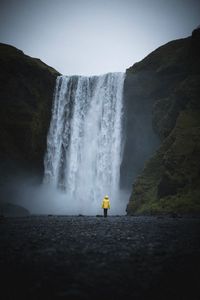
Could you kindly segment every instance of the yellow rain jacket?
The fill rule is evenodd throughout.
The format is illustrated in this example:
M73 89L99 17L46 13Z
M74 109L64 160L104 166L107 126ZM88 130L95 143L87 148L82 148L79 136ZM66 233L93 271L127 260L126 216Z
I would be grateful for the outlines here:
M103 201L102 202L102 208L105 209L110 209L110 201L108 197L104 197Z

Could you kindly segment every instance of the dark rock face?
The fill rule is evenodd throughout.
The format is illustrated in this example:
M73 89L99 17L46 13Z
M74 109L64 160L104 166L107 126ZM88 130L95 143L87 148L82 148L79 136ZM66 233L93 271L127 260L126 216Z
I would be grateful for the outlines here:
M199 102L200 92L200 29L195 29L191 37L170 42L154 51L143 60L127 70L124 89L125 105L125 116L124 153L121 168L121 188L130 190L134 179L133 190L127 210L128 214L151 212L189 212L200 211L200 165L199 161L200 147L200 106ZM1 103L0 118L0 179L1 187L11 176L17 177L35 173L41 178L43 171L43 160L46 149L46 138L51 116L51 110L55 81L59 73L39 60L23 54L23 52L11 46L0 44L0 99Z
M150 91L147 91L146 83L152 79L156 87L158 83L157 79L152 77L152 72L146 72L137 74L127 73L124 85L124 131L123 136L125 137L124 144L124 152L121 167L121 188L126 189L130 191L132 186L133 181L142 170L144 166L144 162L146 161L159 145L159 139L153 130L152 123L152 109L154 98L149 96Z
M32 58L26 55L21 51L9 45L0 44L0 99L1 103L0 118L0 173L0 183L5 182L10 175L19 177L19 173L26 172L30 173L35 172L41 176L43 172L43 159L46 148L46 138L51 115L51 110L55 81L59 73L52 68L46 65L38 59Z
M127 209L128 214L140 213L175 212L200 212L200 165L199 161L200 153L200 106L199 102L200 94L200 30L196 28L191 37L171 42L159 48L153 52L142 61L127 70L127 78L140 78L149 71L150 76L146 80L144 85L140 79L140 84L141 90L138 96L142 100L146 94L146 101L149 102L149 109L152 113L149 124L160 139L161 144L156 153L147 161L143 170L138 178L134 182L132 193ZM130 97L128 101L134 101ZM134 87L134 79L132 84Z
M127 70L124 88L125 116L126 116L125 133L126 139L121 171L122 179L122 187L129 188L136 177L142 170L145 162L155 151L160 143L160 140L164 138L174 126L178 112L178 108L172 104L173 99L168 99L177 86L185 77L185 62L182 60L183 52L187 52L188 44L188 39L183 39L171 42L157 49L140 62L137 63ZM176 57L176 52L181 52L180 56Z

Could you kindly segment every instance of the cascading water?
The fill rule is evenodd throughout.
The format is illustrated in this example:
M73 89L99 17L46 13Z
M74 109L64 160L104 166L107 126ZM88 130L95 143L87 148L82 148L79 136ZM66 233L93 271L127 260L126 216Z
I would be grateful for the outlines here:
M93 214L98 213L101 206L101 201L105 194L109 195L112 207L111 212L115 213L119 213L122 206L125 207L120 201L119 181L120 179L120 167L123 149L122 136L123 91L124 77L124 73L111 73L100 76L85 77L81 76L59 76L57 79L50 127L47 139L47 151L44 161L45 171L44 178L44 182L53 186L62 191L66 197L66 206L73 202L76 208L76 213Z

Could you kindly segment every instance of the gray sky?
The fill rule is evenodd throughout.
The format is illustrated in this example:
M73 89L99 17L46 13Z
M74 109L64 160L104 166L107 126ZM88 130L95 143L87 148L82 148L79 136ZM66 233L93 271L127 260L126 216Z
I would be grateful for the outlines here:
M63 74L76 74L87 75L100 74L108 72L123 71L134 63L140 60L158 47L171 40L186 37L191 35L192 30L200 24L200 0L53 0L0 0L0 42L7 43L12 45L22 50L30 56L37 57Z

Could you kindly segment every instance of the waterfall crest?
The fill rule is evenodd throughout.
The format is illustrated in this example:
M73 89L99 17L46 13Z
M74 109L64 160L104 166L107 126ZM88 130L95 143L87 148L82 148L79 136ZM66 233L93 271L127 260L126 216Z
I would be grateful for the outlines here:
M104 195L108 194L111 199L111 206L117 207L119 200L119 191L120 167L123 149L122 136L123 93L124 73L110 73L105 75L88 77L80 76L60 76L57 78L52 111L52 117L49 132L47 138L47 150L44 161L44 183L49 184L62 191L66 196L66 201L72 201L77 203L78 212L87 214L90 206L90 213L97 213L101 205L101 201Z

